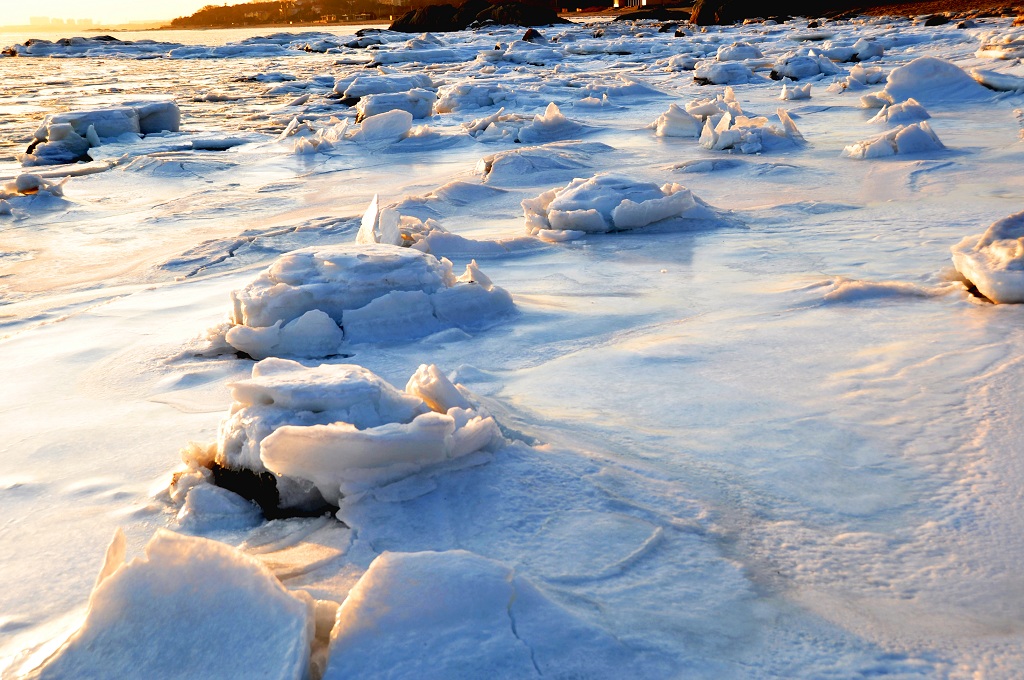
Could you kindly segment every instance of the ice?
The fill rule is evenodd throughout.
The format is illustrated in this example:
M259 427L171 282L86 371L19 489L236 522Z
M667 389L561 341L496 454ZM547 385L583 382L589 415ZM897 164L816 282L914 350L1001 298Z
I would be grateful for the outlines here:
M180 126L180 112L176 103L172 101L137 102L114 108L77 111L48 115L34 134L35 141L28 152L21 157L23 165L39 165L69 163L85 158L90 147L96 147L109 140L137 139L139 135L170 131L178 131Z
M923 122L904 125L900 125L882 134L845 147L842 155L848 157L856 159L871 159L897 155L914 154L926 154L945 149L945 147L931 128L927 122Z
M771 73L773 79L788 78L795 81L803 80L820 76L835 75L839 73L839 69L826 57L820 55L813 50L803 50L795 54L787 55L778 59L775 64Z
M456 279L450 262L413 249L389 244L400 237L382 236L376 205L370 205L359 244L293 251L277 260L252 283L231 295L233 311L224 339L235 348L257 358L280 355L322 357L338 353L341 342L410 341L448 327L479 331L501 322L515 311L510 294L498 286L473 282L473 277Z
M718 85L732 85L750 83L760 79L750 68L738 62L725 62L706 60L696 64L694 68L694 81L703 85L713 84Z
M358 114L357 122L369 117L395 110L405 111L411 114L414 119L422 119L430 116L437 97L435 92L421 88L417 88L404 92L400 92L366 95L361 98L356 107Z
M606 631L584 622L542 592L532 581L505 564L462 550L440 552L384 553L375 559L339 609L331 637L330 656L324 680L354 677L413 677L422 678L481 677L506 678L563 677L618 678L636 663L636 654Z
M549 144L538 147L530 147L503 151L483 157L476 165L476 172L483 176L485 182L504 184L516 184L533 181L553 174L573 173L579 169L589 167L588 159L590 155L573 148ZM597 145L601 151L609 149L606 145Z
M751 154L782 148L800 146L804 139L785 109L779 108L777 112L781 127L770 124L767 117L752 118L745 115L735 115L730 110L718 117L708 117L705 121L699 140L700 145L710 150L737 150L742 153Z
M604 174L588 178L575 179L566 186L548 191L535 198L522 201L527 232L544 240L557 241L581 236L586 233L602 233L637 228L671 218L696 219L700 220L713 219L714 215L709 206L679 184L658 185L639 181L623 176Z
M504 106L493 114L462 124L467 133L478 141L511 141L517 143L533 143L563 139L580 134L586 130L584 126L565 117L555 103L550 102L542 114L531 116L520 114L506 114Z
M811 82L803 85L792 85L784 84L779 97L782 100L805 100L811 98Z
M1004 60L1020 59L1024 54L1024 34L1019 29L1003 31L992 31L982 34L981 39L982 43L975 55L979 58L984 58Z
M974 68L970 70L970 75L978 82L987 88L997 91L1012 92L1020 92L1024 91L1024 77L1017 75L978 68Z
M188 490L176 518L178 526L194 534L209 531L235 530L252 528L263 522L263 515L257 505L228 490L207 484L197 484Z
M926 120L932 118L925 108L912 98L910 98L903 102L886 106L867 122L873 123L884 123L897 124L914 123Z
M655 131L655 135L661 137L684 137L699 138L704 122L702 118L692 115L675 104L671 104L668 110L659 117L651 126Z
M304 508L325 500L334 505L359 499L360 494L403 478L425 468L499 445L503 439L493 418L477 407L433 365L421 365L402 392L359 365L326 364L311 368L285 359L266 359L254 365L252 378L232 385L235 404L221 426L214 464L232 470L248 470L257 474L269 471L275 474L281 508ZM182 514L187 513L189 501L204 486L200 485L189 491ZM189 468L200 469L203 461L195 461Z
M368 74L358 73L358 74L338 79L333 88L335 92L342 95L344 99L354 99L377 94L408 92L413 90L434 89L434 85L429 75L425 74L404 74L372 73Z
M988 299L997 304L1024 303L1024 213L1017 213L994 222L983 234L966 237L952 248L953 263L960 274Z
M395 109L363 118L359 129L350 135L350 138L358 142L380 143L385 142L394 142L407 137L412 129L414 115L406 110Z
M991 99L992 93L977 82L960 68L951 62L937 57L926 56L917 58L905 65L897 67L889 74L884 91L896 102L913 98L925 106Z
M472 82L462 82L443 87L439 90L437 102L435 104L435 112L441 114L496 106L513 102L515 98L515 94L512 89L499 83L485 84L479 84Z
M721 45L716 52L716 59L721 62L728 61L743 61L749 59L762 59L764 56L760 50L752 44L744 42L735 42L728 45Z
M125 549L116 543L89 600L89 611L81 628L30 678L53 678L159 677L164 678L223 677L256 677L298 680L307 677L313 631L313 601L290 594L261 563L222 543L158 530L146 547L144 556L118 565L115 557Z

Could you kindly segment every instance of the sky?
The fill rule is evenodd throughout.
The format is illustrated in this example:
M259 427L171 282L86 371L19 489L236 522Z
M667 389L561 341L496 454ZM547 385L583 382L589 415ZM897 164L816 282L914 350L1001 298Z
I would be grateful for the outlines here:
M243 0L162 0L158 2L141 2L137 0L47 0L41 3L21 2L17 0L0 0L0 25L27 25L31 16L45 16L64 19L92 19L98 23L111 24L125 23L135 21L166 20L191 14L202 7L211 4L237 4Z

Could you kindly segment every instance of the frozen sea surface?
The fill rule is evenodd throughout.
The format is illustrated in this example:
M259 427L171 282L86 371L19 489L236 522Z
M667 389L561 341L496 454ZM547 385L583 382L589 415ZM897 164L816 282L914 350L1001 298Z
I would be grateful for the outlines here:
M806 42L806 23L715 28L678 37L643 24L541 28L547 43L524 43L514 27L430 36L339 32L278 34L155 33L124 42L10 43L20 56L0 58L0 192L0 365L4 366L0 482L0 671L5 676L78 677L97 666L96 649L163 649L107 668L157 678L204 671L166 662L171 638L238 625L211 608L182 607L174 545L213 565L211 603L257 592L238 616L285 616L294 635L274 642L281 677L392 673L389 677L523 677L577 673L576 677L818 678L829 677L1015 678L1024 674L1023 409L1024 306L992 303L972 293L953 268L950 248L1023 208L1022 93L974 86L972 69L1004 85L1024 75L1012 52L1021 38L1003 19L964 29L875 20L829 23L827 41ZM423 325L380 342L346 342L302 362L360 365L399 390L422 365L436 365L448 378L405 388L416 417L463 427L470 413L493 418L502 434L484 448L429 464L407 447L408 468L390 468L384 485L368 481L324 517L263 520L245 500L214 487L205 463L233 404L231 384L252 377L254 361L220 342L233 314L231 295L270 271L290 285L353 285L325 260L316 282L299 280L287 252L350 250L359 242L403 243L450 261L462 284L510 292L516 312L492 323L437 330L426 281L393 284L361 318L408 330L414 306ZM88 163L23 168L19 162L46 114L172 97L182 112L180 132L90 141ZM529 235L521 202L597 177L565 210L567 228L542 241ZM321 392L300 383L314 401L283 408L278 425L246 424L254 440L318 433ZM886 142L896 125L872 107L921 101L940 145ZM750 44L734 82L700 86L689 69L714 61L734 43ZM774 123L780 103L803 141L757 148L739 139ZM781 101L775 65L802 65L800 86L812 83L810 100ZM373 434L390 455L411 427L411 416L385 418ZM634 230L580 229L613 209L645 217ZM263 659L270 649L255 636L232 635L224 655ZM707 205L698 215L663 209L673 184ZM672 106L683 136L656 134L656 122ZM161 528L220 541L232 550L166 537ZM736 137L737 145L700 144L700 130ZM356 91L366 111L400 108L357 121ZM1003 239L1010 276L1022 268ZM868 150L856 159L842 153L859 142Z

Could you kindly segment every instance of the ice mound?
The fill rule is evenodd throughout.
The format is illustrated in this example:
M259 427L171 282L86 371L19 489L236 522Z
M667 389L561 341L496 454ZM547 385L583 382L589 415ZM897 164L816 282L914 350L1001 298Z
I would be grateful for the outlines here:
M951 249L954 265L961 275L977 288L979 292L994 303L1024 303L1024 211L996 221L983 234L966 237Z
M356 106L357 114L357 122L372 116L394 110L400 110L410 113L414 119L422 119L430 116L437 97L434 91L421 88L417 88L405 92L387 93L368 95L361 98Z
M555 602L510 566L461 550L442 552L397 553L384 552L374 560L338 610L324 680L379 677L438 679L479 677L498 678L619 678L628 676L636 656L608 632L585 622Z
M624 176L605 174L586 179L577 178L564 187L550 190L535 198L522 201L527 233L548 241L563 241L581 237L587 233L602 233L637 228L671 218L700 219L714 218L714 214L708 205L679 184L658 185L646 182L639 182Z
M494 141L503 140L518 143L535 143L559 139L580 134L586 127L565 117L557 105L551 102L546 108L543 114L537 114L532 117L520 114L506 114L504 107L488 116L462 124L468 134L479 141Z
M507 150L485 156L476 165L475 172L483 176L483 181L510 184L533 182L537 177L590 167L587 154L574 148L554 145L530 147ZM611 150L605 145L596 143L597 151Z
M352 503L361 493L395 481L428 467L504 443L494 419L470 401L469 393L452 383L435 365L421 365L401 391L360 365L326 364L310 368L291 360L272 358L255 364L251 379L231 384L234 405L221 425L214 462L219 468L275 474L280 508L308 508L324 500L336 506L345 498Z
M428 74L414 74L402 75L379 72L368 74L359 74L339 79L335 83L334 88L335 93L342 95L342 102L351 101L370 95L405 92L421 89L434 90L434 85Z
M348 138L358 142L369 142L373 143L396 142L409 136L413 128L413 114L407 111L397 109L362 118L359 130L347 134Z
M88 613L82 626L32 677L40 679L125 678L258 678L300 680L307 677L314 629L312 600L289 593L262 563L221 542L158 530L146 547L144 556L125 563L125 537L118 531L90 599Z
M721 45L716 52L716 59L721 62L732 61L743 61L749 59L760 59L764 56L760 50L752 44L745 42L735 42L728 45Z
M702 86L711 84L720 85L744 84L760 80L759 76L755 75L751 69L741 63L731 61L725 62L706 60L696 64L694 70L694 81Z
M804 85L795 85L783 84L779 99L784 100L806 100L811 98L811 82Z
M823 56L812 50L805 50L794 54L786 55L777 60L771 72L772 79L777 80L787 78L797 81L824 75L835 75L839 73L839 69L827 57Z
M668 110L648 127L655 129L655 135L661 137L678 137L699 138L704 122L703 118L691 114L676 104L671 104Z
M749 154L785 147L791 147L803 143L803 137L785 109L780 108L776 111L782 127L769 124L767 117L749 117L745 115L735 115L730 111L725 112L715 123L713 118L706 119L699 141L700 145L710 150L735 150Z
M256 358L283 355L306 357L322 357L338 353L341 343L409 341L451 327L474 332L497 324L515 311L510 294L492 283L472 264L463 276L456 279L450 262L413 249L371 243L358 245L311 248L294 251L279 258L245 288L232 293L232 325L223 336L229 345ZM395 240L388 234L385 243Z
M912 98L903 102L883 107L877 114L868 121L870 123L884 123L899 124L920 122L929 119L931 116L923 106Z
M69 163L88 159L87 153L90 147L100 146L104 141L137 139L142 135L166 131L177 132L180 127L180 110L174 101L153 101L132 103L110 108L49 114L34 134L34 140L26 153L18 156L23 165L36 165Z
M895 101L901 101L912 98L925 105L942 104L990 99L993 94L953 63L939 58L926 56L917 58L905 65L893 69L889 75L884 91Z
M923 122L906 125L901 125L878 136L845 147L842 156L857 159L868 159L879 158L901 154L920 154L941 150L945 148L927 122Z
M884 47L875 40L860 37L852 46L830 46L819 50L820 54L835 62L858 62L880 57L884 54Z
M858 64L851 68L849 73L845 78L839 79L832 83L828 88L828 92L842 92L847 90L854 91L863 90L872 85L876 85L885 82L887 77L883 70L876 66L868 67Z
M434 112L441 114L473 109L486 108L515 101L515 92L510 88L501 84L481 84L470 82L462 82L440 88Z

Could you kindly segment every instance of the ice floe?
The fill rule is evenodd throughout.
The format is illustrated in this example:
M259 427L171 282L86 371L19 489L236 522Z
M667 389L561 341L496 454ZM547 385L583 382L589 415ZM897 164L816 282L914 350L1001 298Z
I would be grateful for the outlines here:
M29 676L39 680L54 679L130 677L173 678L222 677L258 677L279 680L301 680L307 676L314 631L312 599L288 592L266 567L225 543L158 530L145 549L145 555L125 563L125 537L119 532L108 551L106 561L89 600L89 609L83 625L39 670Z
M904 125L900 125L880 135L846 146L842 154L843 156L856 159L872 159L898 155L928 153L941 150L945 147L926 121Z
M996 221L982 234L965 237L961 242L951 248L954 265L961 275L977 288L980 293L994 303L1024 303L1024 211Z
M395 92L364 95L355 106L358 114L357 122L369 117L395 110L401 110L409 113L416 119L426 118L431 115L437 96L434 91L421 88L417 88L404 92Z
M835 75L839 73L839 69L826 57L819 54L813 50L804 50L797 53L781 57L775 63L770 76L777 80L785 78L796 81L822 76Z
M472 264L461 278L453 275L451 262L410 248L366 242L355 245L303 249L282 256L245 288L233 292L231 322L223 338L232 347L255 358L283 355L305 357L322 357L340 353L341 343L406 342L448 328L477 332L501 322L514 312L512 298L504 289L494 285ZM375 209L367 212L366 240L382 238L386 244L401 238L400 233L380 232L400 225L381 222Z
M924 105L949 104L966 101L991 99L993 94L960 68L951 62L937 57L924 56L915 59L907 64L896 68L889 74L884 91L896 102L913 98Z
M533 199L527 199L522 202L527 232L543 240L562 241L579 238L588 233L603 233L638 228L672 218L707 220L715 217L713 209L680 184L658 185L612 174L604 174L588 178L576 178L566 186L550 190Z
M750 154L781 148L797 146L803 143L804 139L786 110L779 107L776 112L781 125L770 124L767 117L751 117L744 115L735 115L729 110L716 119L712 117L706 119L699 140L700 145L710 150L734 150Z
M699 138L705 121L702 117L694 116L676 104L671 104L668 110L649 126L655 130L655 135L661 137L680 137Z
M811 98L811 83L807 83L803 85L794 85L784 84L780 94L779 99L784 100L806 100Z
M930 115L922 105L912 98L910 98L905 101L897 104L892 104L884 107L873 117L867 122L872 123L884 123L897 124L914 123L930 119Z
M353 677L411 677L440 680L455 677L527 678L542 677L616 678L636 660L636 654L609 633L582 620L547 595L513 567L461 550L441 552L383 553L374 560L340 607L331 639L330 656L323 680L340 680Z
M694 68L694 81L701 85L730 85L750 83L762 79L757 75L747 66L739 62L722 62L715 60L706 60L696 64Z
M521 114L505 113L504 106L493 114L464 124L463 127L470 136L479 141L510 141L518 143L534 143L557 140L577 135L585 131L586 127L565 117L554 102L548 104L544 113L531 116Z

